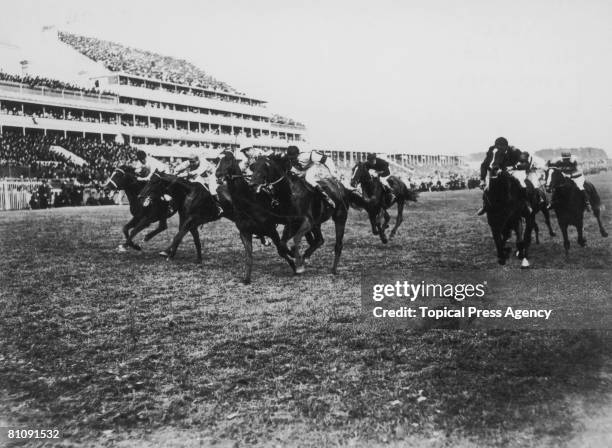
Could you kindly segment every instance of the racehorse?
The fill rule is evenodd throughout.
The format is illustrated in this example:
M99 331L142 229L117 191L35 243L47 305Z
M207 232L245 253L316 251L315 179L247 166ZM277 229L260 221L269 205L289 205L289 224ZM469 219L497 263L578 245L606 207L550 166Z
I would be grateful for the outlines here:
M238 161L230 154L226 154L220 159L215 173L217 177L225 179L233 210L233 216L235 224L239 231L246 255L243 282L248 285L251 281L253 259L252 250L252 239L253 235L270 238L277 249L278 254L287 261L294 273L298 273L296 264L289 254L289 250L278 234L276 228L277 224L287 224L291 221L291 217L283 216L278 208L279 204L270 199L268 195L262 192L262 188L254 189L248 182L246 176L242 173Z
M327 167L321 164L308 168L314 170L320 169L324 171L317 181L319 186L335 204L332 208L323 197L322 193L311 186L305 180L303 176L290 171L291 166L287 159L278 155L257 158L250 168L252 172L251 184L268 194L271 199L277 201L281 210L288 216L295 216L285 227L283 232L282 241L286 243L289 239L293 240L293 254L295 261L297 274L304 272L303 261L308 259L316 250L324 244L324 240L321 230L322 224L331 218L334 223L335 233L334 260L332 266L332 273L337 275L337 269L342 250L349 205L350 201L360 201L347 191L337 179L331 177ZM302 259L299 254L299 245L302 237L306 237L309 246L305 251Z
M369 170L364 162L358 162L353 169L350 184L354 188L360 183L366 204L364 208L368 214L372 229L372 234L380 236L381 240L385 245L388 241L385 232L389 222L390 217L387 211L393 204L397 203L397 208L398 212L395 224L388 238L393 238L403 220L403 214L404 206L406 201L417 201L417 192L411 189L400 179L395 176L389 176L388 181L391 188L394 198L386 192L379 178L370 174Z
M128 199L132 218L127 224L123 226L122 231L126 239L125 243L119 246L119 251L125 251L128 246L136 250L141 250L140 246L133 242L133 238L142 230L155 222L159 222L158 227L154 230L146 234L143 241L148 241L156 235L167 229L167 219L176 212L169 209L168 204L159 199L150 204L146 207L143 207L138 199L139 194L145 186L147 182L138 180L133 166L123 165L114 170L105 185L106 188L113 188L117 190L124 190Z
M155 171L148 184L144 187L139 196L142 202L142 207L145 208L154 203L166 193L171 196L179 214L179 229L172 242L160 255L169 258L173 258L180 243L187 232L192 234L197 254L197 260L199 264L202 260L201 244L199 236L198 226L213 221L218 220L221 216L213 198L208 189L199 184L190 182L176 176Z
M529 268L528 253L534 221L533 214L528 213L519 181L510 175L506 170L502 170L497 164L489 169L489 186L484 193L484 199L486 203L487 219L495 243L499 265L504 265L512 250L504 245L510 236L513 230L516 237L517 256L521 259L521 268Z
M566 254L568 256L570 245L567 228L571 225L576 228L578 235L578 244L583 248L586 243L583 233L583 220L585 207L583 194L574 182L560 171L553 167L549 167L546 171L546 187L548 191L554 190L555 199L554 204L554 208L563 237L563 242ZM599 195L594 186L589 182L585 180L584 187L589 196L593 213L596 218L601 236L606 238L608 235L601 222L600 214L601 202Z

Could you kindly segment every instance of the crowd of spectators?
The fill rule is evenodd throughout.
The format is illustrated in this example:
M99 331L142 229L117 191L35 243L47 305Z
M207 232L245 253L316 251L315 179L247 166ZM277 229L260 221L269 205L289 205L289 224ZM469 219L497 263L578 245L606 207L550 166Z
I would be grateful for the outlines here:
M43 87L56 90L66 90L75 92L79 92L87 94L101 94L114 95L113 93L101 91L97 87L86 88L54 79L37 76L9 74L0 70L0 81L6 81L23 84L28 87L33 88L38 88Z
M270 120L271 123L275 123L305 128L305 125L290 118L285 117L277 114L273 114Z
M84 36L80 36L60 31L58 35L60 40L68 44L84 55L95 61L100 62L111 71L128 73L134 75L179 84L216 90L231 93L236 93L235 89L224 83L215 79L194 65L184 60L161 55L151 52L124 46L117 43Z
M129 163L135 160L135 149L128 145L80 138L67 138L54 136L6 134L0 136L0 168L13 167L15 172L25 172L28 178L65 179L72 178L83 184L89 184L94 181L103 181L108 178L116 166L123 163ZM51 150L54 145L59 146L84 159L88 165L80 166L68 158Z

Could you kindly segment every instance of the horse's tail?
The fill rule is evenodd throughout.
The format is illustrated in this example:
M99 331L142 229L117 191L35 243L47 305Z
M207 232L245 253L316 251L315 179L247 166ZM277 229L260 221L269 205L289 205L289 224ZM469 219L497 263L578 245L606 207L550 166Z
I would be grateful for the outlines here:
M601 204L601 200L599 195L595 187L591 182L587 181L584 182L584 187L589 197L591 205L594 207L599 208Z

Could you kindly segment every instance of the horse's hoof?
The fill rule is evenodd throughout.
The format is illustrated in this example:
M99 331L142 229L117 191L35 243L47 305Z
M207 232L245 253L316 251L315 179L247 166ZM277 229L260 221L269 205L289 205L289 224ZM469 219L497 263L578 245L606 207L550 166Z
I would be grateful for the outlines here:
M588 241L584 240L580 240L582 241L578 241L578 243L580 247L584 247L586 246L586 242Z
M305 268L302 264L301 266L297 266L295 270L295 274L298 275L299 275L305 272Z
M121 253L127 252L127 250L125 246L124 245L120 245L117 247L117 251Z
M515 255L518 259L520 255L520 254L518 250L516 250Z
M140 246L137 244L133 243L131 247L136 250L139 251L143 250L142 249L141 246Z
M552 237L556 237L556 233L554 232L550 232L550 236Z
M242 283L245 285L247 285L251 284L251 279L249 278L245 279L243 279Z
M523 258L521 264L521 269L526 269L530 267L530 264L527 258Z
M169 256L168 252L164 250L164 251L159 252L159 256L169 258Z
M601 236L604 237L608 237L608 233L605 231L601 231Z

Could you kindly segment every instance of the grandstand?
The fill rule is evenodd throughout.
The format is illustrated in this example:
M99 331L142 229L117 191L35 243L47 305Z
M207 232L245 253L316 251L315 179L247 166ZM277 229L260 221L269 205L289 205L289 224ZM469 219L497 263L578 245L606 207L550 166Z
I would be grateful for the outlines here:
M32 47L0 46L0 130L28 134L58 135L67 138L83 138L91 140L123 142L140 147L157 157L185 157L188 153L249 145L279 150L304 139L305 125L268 111L265 101L248 96L213 78L200 69L185 61L123 46L112 42L46 29ZM71 67L72 73L68 73L66 67Z
M187 61L94 38L46 28L22 43L0 43L0 177L72 179L83 184L104 180L115 165L132 162L136 149L142 149L152 156L171 162L197 153L210 158L216 157L220 150L251 146L282 152L290 145L305 145L307 128L300 122L268 110L266 101L242 93ZM396 173L411 181L424 181L430 185L447 172L465 169L459 156L405 154L386 155ZM366 158L366 151L324 150L339 167L345 179L352 164Z

